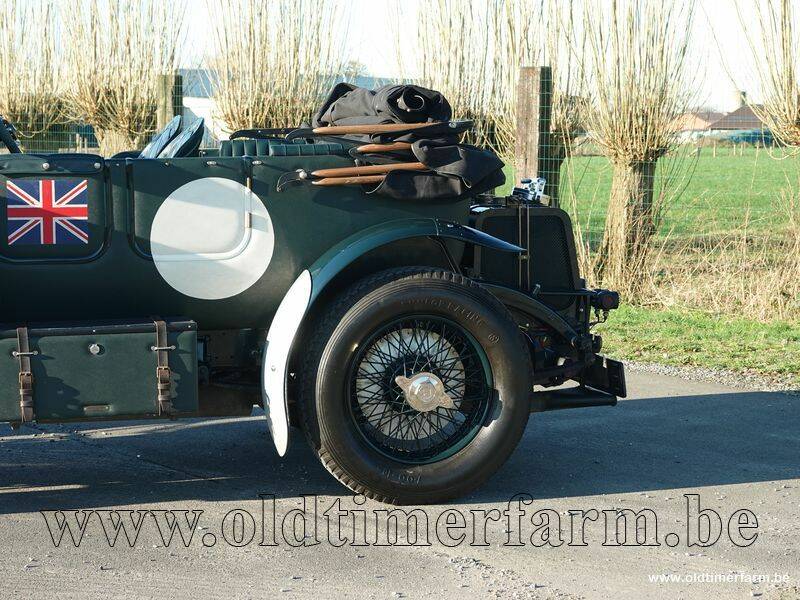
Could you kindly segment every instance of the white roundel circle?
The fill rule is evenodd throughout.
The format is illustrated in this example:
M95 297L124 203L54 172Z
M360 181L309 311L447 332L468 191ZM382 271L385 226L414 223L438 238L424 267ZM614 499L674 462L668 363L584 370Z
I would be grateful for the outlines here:
M150 240L152 256L158 272L171 287L190 297L213 300L226 298L242 293L258 281L269 266L274 248L274 230L268 211L257 195L240 183L225 178L209 177L189 182L176 190L166 198L158 210L152 224Z

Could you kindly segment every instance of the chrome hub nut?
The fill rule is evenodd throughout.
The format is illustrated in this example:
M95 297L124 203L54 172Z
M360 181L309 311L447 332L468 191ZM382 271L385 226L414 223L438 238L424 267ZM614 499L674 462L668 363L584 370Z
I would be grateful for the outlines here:
M426 412L434 410L440 407L455 408L454 402L446 392L443 382L436 375L426 372L421 372L409 378L402 376L395 377L395 381L403 392L407 402L411 407L420 412Z

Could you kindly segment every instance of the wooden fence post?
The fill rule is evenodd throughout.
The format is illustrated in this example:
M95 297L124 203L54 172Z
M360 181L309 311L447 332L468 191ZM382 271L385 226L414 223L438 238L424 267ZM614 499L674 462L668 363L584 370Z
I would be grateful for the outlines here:
M172 118L182 112L183 99L182 90L182 76L177 73L172 73L159 76L158 99L156 117L156 126L157 130L162 130Z
M560 170L562 159L553 150L550 130L553 88L552 71L548 65L538 67L522 67L519 74L516 112L515 177L517 182L524 177L544 177L547 182L545 191L554 206L558 206L558 193Z

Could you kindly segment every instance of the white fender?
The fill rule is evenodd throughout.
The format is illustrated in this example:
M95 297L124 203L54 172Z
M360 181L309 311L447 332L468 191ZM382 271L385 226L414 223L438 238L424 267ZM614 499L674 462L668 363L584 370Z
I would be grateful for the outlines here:
M289 429L288 402L286 391L286 382L289 357L295 337L308 308L312 289L312 281L309 271L304 270L286 293L275 314L267 336L267 344L262 367L262 382L263 402L270 431L278 454L283 457L288 449Z

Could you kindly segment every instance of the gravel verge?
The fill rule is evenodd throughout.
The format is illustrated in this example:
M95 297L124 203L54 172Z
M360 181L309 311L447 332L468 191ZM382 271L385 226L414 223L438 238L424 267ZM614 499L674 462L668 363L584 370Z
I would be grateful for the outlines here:
M794 395L800 395L800 386L789 376L767 376L762 374L742 372L704 367L676 366L624 360L626 367L635 372L647 372L677 377L693 381L705 381L742 389L775 392L781 392Z

